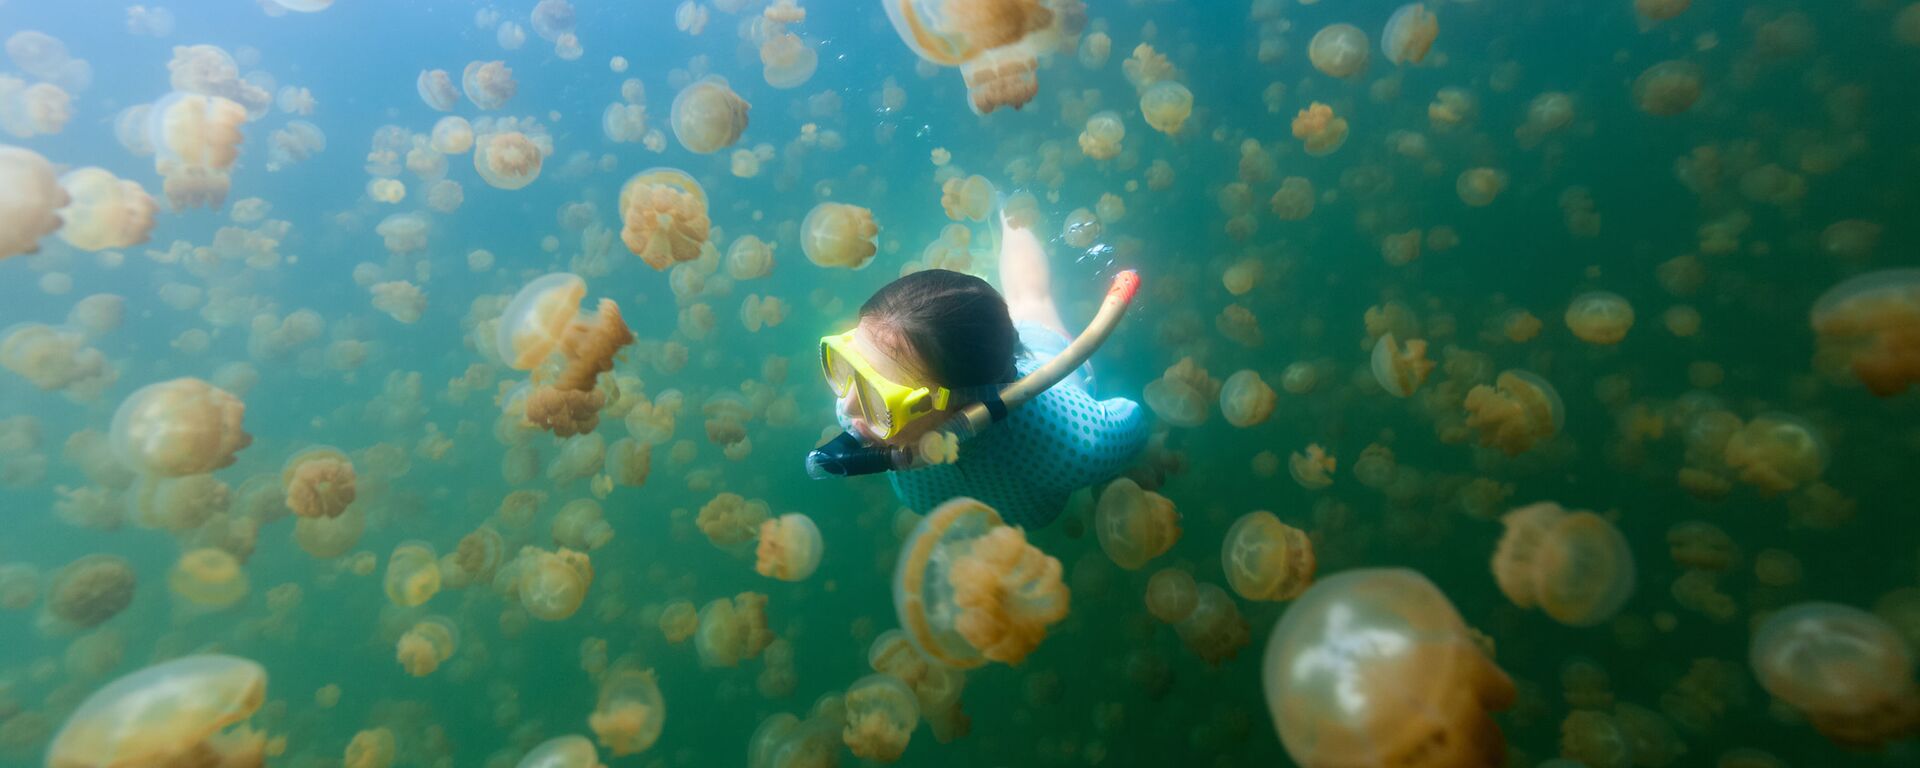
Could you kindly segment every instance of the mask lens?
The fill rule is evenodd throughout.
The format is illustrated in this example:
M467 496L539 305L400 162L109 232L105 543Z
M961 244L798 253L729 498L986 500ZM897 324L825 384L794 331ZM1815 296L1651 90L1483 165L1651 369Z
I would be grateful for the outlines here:
M823 345L821 353L823 373L828 384L836 397L844 397L850 387L855 376L854 370L841 356L830 347Z
M864 417L872 428L884 436L891 436L895 430L890 412L882 395L863 378L854 377L854 381L858 387L858 401Z

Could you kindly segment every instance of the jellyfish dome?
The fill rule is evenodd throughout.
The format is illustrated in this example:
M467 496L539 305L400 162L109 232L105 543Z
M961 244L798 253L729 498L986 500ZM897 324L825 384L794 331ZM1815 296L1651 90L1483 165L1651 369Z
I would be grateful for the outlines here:
M976 114L985 115L1001 107L1021 108L1037 95L1038 58L1053 53L1069 39L1077 37L1086 20L1084 4L1079 0L1005 0L983 4L966 0L886 0L882 4L897 35L923 60L941 66L958 67L968 91L969 105Z
M516 764L516 768L604 768L591 741L580 735L566 735L553 738L543 742L530 751Z
M1427 341L1412 338L1401 344L1390 331L1377 339L1371 355L1371 370L1376 380L1384 390L1395 397L1404 398L1411 396L1424 382L1435 367L1435 363L1426 359Z
M356 497L356 476L350 459L338 450L328 446L318 446L304 450L290 458L283 469L281 481L286 492L285 505L299 517L338 517Z
M512 75L512 71L503 61L495 60L486 62L476 61L470 62L463 71L462 88L466 96L478 108L484 110L496 110L501 108L517 93L517 83ZM429 100L429 105L434 105L435 101Z
M1171 501L1156 493L1144 490L1132 479L1121 477L1112 482L1101 492L1096 505L1094 524L1100 547L1115 564L1126 570L1137 570L1172 547L1180 538L1179 516Z
M618 667L607 674L601 681L596 707L589 717L589 726L601 744L616 758L646 751L658 740L664 724L665 705L653 670Z
M477 136L474 140L472 157L475 170L486 183L498 189L517 190L533 182L540 174L546 151L540 144L520 131L504 131Z
M138 473L159 477L176 477L208 473L234 464L236 453L251 444L253 438L241 428L246 406L237 397L197 378L183 378L149 385L130 394L115 413L110 431L110 442L124 466Z
M1190 90L1180 83L1168 80L1155 83L1144 90L1139 98L1139 105L1143 118L1154 130L1167 135L1177 135L1193 112L1193 96Z
M262 765L267 739L244 725L222 732L250 718L264 703L267 675L262 665L243 658L221 655L192 655L153 665L118 679L93 693L69 716L47 750L47 768L100 768L106 766L182 765L185 759L196 765Z
M1635 587L1635 564L1623 534L1606 519L1587 511L1568 512L1553 502L1541 502L1511 511L1502 518L1505 530L1493 557L1492 568L1500 590L1519 608L1537 607L1562 624L1577 627L1592 626L1611 619L1630 598Z
M226 550L210 547L204 547L183 553L169 574L169 587L174 594L191 604L208 608L226 608L238 603L249 592L249 582L237 558Z
M0 261L17 255L37 253L39 239L61 229L63 221L58 212L70 203L69 195L62 187L52 165L35 151L0 144L0 187L9 191L0 201Z
M59 184L71 201L57 212L63 224L59 232L61 238L74 247L89 251L99 251L114 248L127 248L147 242L154 226L157 205L138 183L117 178L111 173L98 167L85 167L68 172L60 177Z
M1750 650L1750 665L1766 691L1806 715L1815 728L1837 744L1868 749L1920 732L1920 689L1914 682L1914 661L1911 649L1896 629L1874 613L1834 603L1811 602L1794 605L1773 614L1755 631Z
M689 85L678 94L672 103L669 120L674 135L686 149L697 154L711 154L734 144L748 126L750 104L731 89L726 80L717 76L708 76Z
M849 687L845 697L846 723L841 734L843 742L857 757L883 763L895 762L902 755L920 718L920 707L916 695L903 681L889 674L873 674L862 678Z
M1291 125L1293 137L1303 140L1304 151L1309 155L1318 157L1330 154L1343 146L1348 134L1348 122L1345 118L1336 116L1327 104L1312 101L1307 109L1300 110Z
M1565 323L1577 338L1588 343L1603 346L1616 344L1624 339L1634 322L1634 313L1631 304L1619 295L1604 291L1591 291L1577 296L1569 305L1564 317Z
M1067 616L1069 595L1061 579L1061 563L1029 544L1020 529L1004 525L997 511L974 499L961 497L941 505L920 521L902 549L894 574L894 600L898 618L917 648L932 659L957 668L978 667L991 660L1017 665L1044 639L1048 627Z
M1920 269L1909 268L1871 272L1844 281L1822 294L1811 309L1811 323L1823 350L1834 352L1849 364L1855 377L1878 397L1895 397L1920 380Z
M1307 589L1318 565L1311 542L1303 531L1284 524L1272 512L1256 511L1242 516L1229 529L1222 543L1222 564L1230 587L1240 596L1249 600L1280 601L1293 599Z
M1481 445L1499 449L1511 457L1532 449L1536 444L1557 434L1563 425L1564 408L1556 390L1545 380L1527 371L1510 370L1500 373L1493 386L1479 384L1469 391L1464 402L1467 426L1479 431Z
M1369 42L1364 31L1350 24L1341 23L1328 26L1320 30L1310 41L1308 55L1313 66L1324 74L1339 78L1349 78L1360 74L1365 68L1369 59Z
M1389 61L1395 64L1409 63L1418 64L1425 58L1438 34L1438 24L1435 15L1427 9L1424 3L1411 3L1400 7L1389 19L1382 34L1380 43L1383 53Z
M764 521L759 528L755 570L761 575L789 582L804 581L814 573L820 563L823 547L820 532L811 518L797 513L790 513Z
M806 83L814 74L817 68L819 56L815 49L805 38L791 32L783 32L768 37L760 46L759 56L763 66L763 78L768 85L780 89L791 89Z
M436 111L445 112L452 111L458 104L461 94L445 70L441 69L421 70L416 80L416 89L423 102Z
M803 252L813 263L822 267L851 269L856 270L866 266L877 251L876 239L878 228L870 209L843 203L823 202L813 208L805 218L801 226L801 244Z
M630 178L622 187L618 203L622 224L621 239L630 251L656 270L664 270L678 263L689 262L699 258L710 234L711 222L708 216L708 201L704 188L686 172L670 168L652 168L641 172Z
M1462 768L1502 764L1506 741L1489 714L1510 707L1517 693L1509 677L1483 654L1451 602L1425 576L1408 569L1358 569L1317 582L1284 613L1269 637L1262 666L1266 701L1281 742L1292 759L1305 768L1411 765Z
M547 621L558 621L572 616L583 602L593 578L592 564L585 554L562 548L552 552L529 547L523 550L517 590L521 605L536 618Z
M579 313L579 307L586 291L586 284L579 276L569 273L552 273L529 282L515 296L501 316L496 337L496 345L499 359L515 370L531 370L538 366L560 347L567 330Z

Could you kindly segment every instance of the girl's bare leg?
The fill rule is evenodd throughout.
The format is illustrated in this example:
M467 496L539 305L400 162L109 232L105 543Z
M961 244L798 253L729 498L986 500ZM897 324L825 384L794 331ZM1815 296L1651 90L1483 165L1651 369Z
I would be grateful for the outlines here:
M1010 227L1003 214L1001 218L1001 241L999 263L1000 286L1014 323L1031 322L1053 330L1070 339L1074 336L1066 328L1057 309L1051 290L1048 257L1040 241L1030 229Z

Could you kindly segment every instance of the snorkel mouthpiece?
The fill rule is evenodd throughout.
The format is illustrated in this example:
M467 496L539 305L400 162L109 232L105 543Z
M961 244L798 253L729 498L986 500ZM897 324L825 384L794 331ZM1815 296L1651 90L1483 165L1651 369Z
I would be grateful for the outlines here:
M855 435L849 432L843 432L824 445L808 453L805 462L807 474L814 479L822 479L883 473L898 468L895 449L885 446L867 446Z

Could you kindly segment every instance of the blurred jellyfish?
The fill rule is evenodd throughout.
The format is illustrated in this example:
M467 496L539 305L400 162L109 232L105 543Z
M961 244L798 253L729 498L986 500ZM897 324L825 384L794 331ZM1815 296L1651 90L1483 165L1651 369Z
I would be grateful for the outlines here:
M516 190L526 186L539 176L548 149L521 131L502 131L475 136L473 147L473 164L478 173L489 185L499 189Z
M1831 603L1811 602L1792 605L1772 615L1755 630L1750 650L1750 665L1766 691L1805 715L1815 728L1838 745L1859 748L1876 748L1888 742L1908 738L1920 729L1920 687L1915 686L1913 654L1896 630L1880 617L1853 607Z
M582 604L593 578L593 568L586 554L562 548L550 552L527 546L520 552L515 569L515 590L523 607L536 618L547 621L559 621L572 616Z
M168 584L174 595L194 605L209 608L223 608L232 606L244 598L249 590L249 583L238 559L227 551L215 548L199 548L183 553L169 573Z
M435 615L427 617L416 623L401 636L396 645L396 658L406 672L413 677L423 677L432 673L456 651L459 641L459 630L449 618Z
M110 434L111 443L123 464L138 473L160 477L176 477L205 473L231 465L237 452L250 444L253 438L240 427L246 406L232 395L201 380L186 377L145 386L128 396L115 413Z
M1422 385L1435 367L1435 363L1426 359L1425 354L1427 345L1424 340L1410 339L1403 345L1397 341L1393 333L1385 333L1376 340L1371 357L1371 368L1376 381L1391 395L1402 398L1408 397Z
M1920 269L1900 269L1872 272L1849 279L1823 293L1811 309L1811 322L1823 352L1848 364L1855 376L1877 397L1893 397L1920 380Z
M707 210L707 199L704 189L688 174L672 168L653 168L641 172L629 179L621 189L619 207L623 224L621 239L631 251L656 270L664 270L677 263L688 262L698 258L709 237L711 224Z
M424 604L441 589L441 575L437 556L430 544L418 541L409 541L401 544L394 549L389 558L384 582L385 592L390 602L399 607L414 607Z
M1436 16L1425 7L1424 3L1412 3L1399 7L1389 19L1382 33L1381 42L1382 52L1391 63L1398 64L1406 63L1418 64L1425 58L1438 34L1438 26Z
M871 211L866 208L837 202L824 202L815 206L807 215L801 225L801 247L807 258L815 264L823 267L855 270L865 267L872 259L877 250L876 240L878 228Z
M136 585L136 575L131 565L120 556L93 554L79 558L56 571L47 581L39 624L42 629L57 634L69 634L97 626L116 616L130 605Z
M1044 639L1048 626L1064 618L1068 610L1068 590L1061 580L1060 563L1029 544L1022 530L1004 525L995 510L964 496L941 505L921 521L902 549L894 578L895 605L900 620L919 649L944 664L968 669L993 660L1012 665L1020 663Z
M1592 626L1611 619L1632 595L1635 584L1634 560L1624 537L1613 524L1588 511L1568 512L1553 502L1542 502L1513 510L1501 518L1505 528L1491 563L1499 588L1518 608L1538 607L1561 624L1578 627Z
M1292 123L1292 133L1295 138L1303 140L1306 153L1312 156L1325 156L1337 150L1345 143L1348 132L1347 119L1335 116L1328 105L1314 101L1308 108L1300 111Z
M696 525L715 547L725 549L739 546L753 540L759 533L763 524L769 520L769 511L764 501L746 499L734 493L724 492L717 495L701 508L696 519Z
M782 89L795 88L807 82L814 74L818 64L819 54L806 39L790 31L769 35L759 48L759 56L763 66L763 79L772 87Z
M1078 135L1078 143L1081 150L1087 157L1098 160L1111 159L1120 153L1122 141L1125 135L1125 127L1118 113L1109 110L1099 112L1089 117L1082 132Z
M618 665L601 680L596 706L588 719L589 727L594 733L601 746L607 748L611 756L620 757L647 751L658 740L664 723L665 707L653 670Z
M1270 205L1275 215L1283 221L1297 221L1307 218L1313 211L1316 198L1315 191L1310 180L1297 176L1289 176L1284 179L1270 200Z
M360 730L355 734L346 747L342 768L390 768L394 760L396 748L393 732L385 727Z
M1241 516L1229 529L1222 543L1222 564L1230 587L1240 596L1249 600L1280 601L1293 599L1307 589L1312 580L1317 564L1311 543L1304 532L1286 525L1270 512L1257 511Z
M547 740L534 747L516 764L515 768L604 768L591 741L584 737L576 735L564 735Z
M1541 441L1551 438L1560 431L1564 417L1564 408L1556 390L1543 379L1527 371L1509 370L1501 373L1493 386L1481 384L1469 391L1464 402L1467 426L1479 431L1481 445L1497 448L1510 456L1526 452Z
M217 96L176 92L155 103L148 113L148 141L154 149L155 170L163 176L163 193L175 211L194 206L216 208L223 204L230 187L228 172L237 158L242 137L240 127L247 118L246 109L239 103Z
M553 540L557 545L579 551L591 551L599 548L610 542L614 535L614 530L604 519L600 504L590 499L576 499L563 506L555 516L550 529Z
M1205 423L1222 385L1190 358L1183 358L1180 362L1165 370L1162 377L1146 384L1143 394L1149 408L1160 418L1175 426L1197 427Z
M674 99L669 118L673 133L684 147L697 154L711 154L734 144L748 125L750 105L730 88L726 80L717 76L708 76L684 88Z
M974 113L983 115L1001 107L1021 108L1037 94L1038 57L1049 55L1077 36L1086 22L1085 7L1076 0L1012 0L982 6L958 0L892 0L883 5L897 35L922 59L939 66L958 67L968 91L968 102Z
M1507 184L1507 173L1496 169L1480 167L1465 170L1457 177L1456 190L1461 200L1471 207L1483 207L1491 204Z
M969 219L973 221L984 221L993 209L995 192L992 184L983 176L977 174L963 178L957 177L948 180L942 185L941 205L948 218L954 221Z
M1317 444L1310 444L1303 452L1292 452L1289 461L1289 469L1294 480L1304 488L1315 490L1326 488L1332 484L1336 463L1335 458L1329 455Z
M823 549L820 532L812 519L802 514L790 513L763 521L759 527L755 569L760 575L791 582L807 580L818 567Z
M862 678L849 687L845 697L846 723L841 735L842 741L857 757L882 763L892 763L902 755L920 718L919 702L914 693L906 684L891 675L873 674Z
M1644 71L1633 83L1632 94L1636 105L1644 112L1658 116L1669 116L1683 113L1692 107L1702 93L1700 68L1692 63L1681 61L1665 61L1656 64Z
M1313 66L1324 74L1339 78L1355 77L1365 69L1369 58L1369 42L1365 33L1353 25L1341 23L1327 26L1315 34L1309 45L1308 55Z
M1480 766L1501 764L1506 742L1489 714L1512 705L1516 692L1510 679L1486 657L1448 599L1426 577L1407 569L1360 569L1321 580L1286 611L1270 635L1262 667L1266 700L1280 739L1292 760L1307 768L1358 765Z
M1166 135L1174 135L1180 132L1193 110L1193 95L1186 86L1174 81L1162 81L1147 88L1140 96L1139 105L1143 119L1155 130Z
M1068 246L1078 249L1086 249L1092 247L1099 239L1103 231L1102 221L1092 212L1085 208L1076 208L1063 220L1061 238Z
M644 105L615 102L608 105L602 116L602 131L608 140L618 143L638 143L644 141L648 128L646 121L646 111Z
M512 75L512 70L502 61L497 60L488 62L474 61L467 64L462 74L462 89L469 100L480 110L496 110L501 108L517 93L517 83ZM439 108L435 101L428 99L429 105Z
M265 702L267 675L262 665L246 659L222 655L191 655L156 664L118 679L89 695L69 716L47 749L47 768L84 768L90 766L180 765L245 766L265 764L268 737L244 724Z
M1170 624L1176 624L1185 620L1193 613L1198 601L1198 586L1187 571L1177 568L1165 568L1154 573L1149 579L1144 598L1149 613L1159 621Z
M729 276L736 281L752 280L766 276L773 267L774 245L751 235L744 235L734 240L728 250L726 260L726 268Z
M431 133L430 145L433 150L442 154L450 155L467 153L474 145L475 137L471 124L464 118L457 116L448 116L436 121Z
M1172 547L1181 536L1178 514L1172 502L1159 494L1141 489L1133 480L1123 477L1110 482L1100 494L1096 503L1094 524L1101 549L1115 564L1126 570L1137 570Z
M1275 392L1253 370L1241 370L1230 376L1221 387L1219 400L1222 413L1228 422L1236 427L1245 428L1264 423L1273 412L1276 402Z
M1613 293L1602 291L1592 291L1579 295L1570 303L1565 315L1565 322L1576 337L1588 343L1599 345L1610 345L1619 343L1627 334L1633 323L1634 315L1631 305L1623 298Z
M1788 414L1769 413L1757 416L1729 436L1725 444L1724 460L1727 466L1737 472L1742 481L1769 495L1789 491L1818 479L1826 466L1829 451L1818 431L1804 420Z
M458 105L460 93L444 69L421 70L416 81L416 89L423 102L436 111L446 112L451 111Z
M1239 650L1250 642L1249 626L1226 590L1213 583L1197 584L1192 610L1173 626L1185 647L1210 666L1216 666L1237 656Z
M742 660L755 658L772 643L774 636L768 628L765 612L766 595L745 591L731 599L718 597L699 610L699 626L694 639L701 666L709 668L728 668L736 666Z
M131 247L147 242L155 222L156 204L138 183L120 179L102 168L86 167L67 172L60 177L59 183L70 202L57 213L63 224L59 231L61 238L74 247L89 251ZM26 224L26 232L34 231L32 224Z

